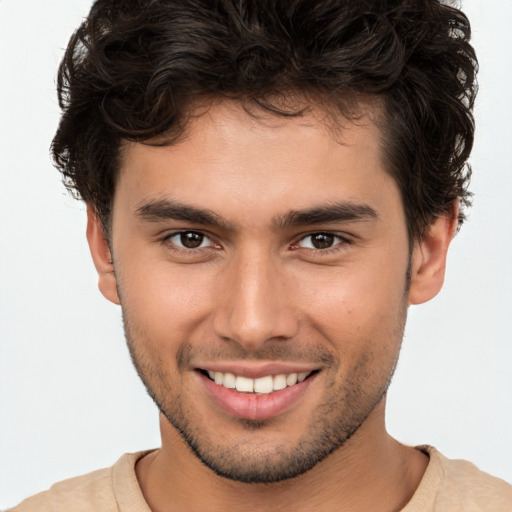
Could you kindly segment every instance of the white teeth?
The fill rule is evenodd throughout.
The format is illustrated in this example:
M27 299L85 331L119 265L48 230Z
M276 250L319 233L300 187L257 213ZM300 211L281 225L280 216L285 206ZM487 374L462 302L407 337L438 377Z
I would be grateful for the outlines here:
M231 389L235 389L236 387L236 378L234 374L230 373L225 373L223 378L223 382L222 385L227 388Z
M308 372L302 372L298 374L297 378L298 382L300 382L304 381L307 376L310 373Z
M264 394L268 394L277 391L304 381L311 372L306 372L286 374L281 374L273 376L269 375L255 379L240 376L236 376L232 373L227 373L208 371L208 375L216 384L221 385L229 389L235 389L239 392Z
M291 373L293 374L289 374L286 379L286 382L288 386L291 386L297 383L297 373Z
M287 382L286 375L275 375L273 381L274 379L274 390L279 390L283 389L287 387Z
M272 392L274 388L273 379L271 375L255 379L254 380L254 392L258 393L267 394Z
M240 376L236 376L236 390L240 392L250 392L252 393L254 389L254 379L244 377Z

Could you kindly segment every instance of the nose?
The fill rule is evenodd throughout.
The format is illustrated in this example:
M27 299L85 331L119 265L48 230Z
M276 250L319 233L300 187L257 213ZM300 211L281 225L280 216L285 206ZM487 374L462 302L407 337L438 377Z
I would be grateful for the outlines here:
M214 328L217 335L223 339L234 341L250 352L256 350L270 340L286 340L296 335L299 327L299 319L293 307L293 284L278 258L268 254L259 254L254 251L247 251L228 264L219 279L217 290L216 307L214 315Z

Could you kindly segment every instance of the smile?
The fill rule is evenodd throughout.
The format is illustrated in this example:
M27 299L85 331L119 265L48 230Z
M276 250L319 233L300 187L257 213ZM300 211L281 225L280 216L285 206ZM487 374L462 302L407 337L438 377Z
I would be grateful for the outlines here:
M302 382L314 372L307 372L295 373L272 375L268 375L253 379L243 376L238 376L229 372L222 372L207 370L206 373L210 379L220 386L243 393L268 394L290 387Z
M233 372L205 370L201 369L197 373L206 393L213 402L223 413L240 418L256 420L263 420L278 416L298 404L309 389L313 388L319 374L319 370L303 372L283 373L262 375L252 378L245 375L237 375Z

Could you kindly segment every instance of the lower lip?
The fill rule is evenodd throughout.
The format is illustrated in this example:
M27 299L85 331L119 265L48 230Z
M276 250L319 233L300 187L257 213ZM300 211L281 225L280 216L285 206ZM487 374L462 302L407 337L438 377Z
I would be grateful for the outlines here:
M264 394L244 393L218 385L200 372L197 372L210 397L216 405L229 415L240 418L254 420L263 420L275 417L284 412L298 402L315 379L317 374L315 373L302 382L268 394Z

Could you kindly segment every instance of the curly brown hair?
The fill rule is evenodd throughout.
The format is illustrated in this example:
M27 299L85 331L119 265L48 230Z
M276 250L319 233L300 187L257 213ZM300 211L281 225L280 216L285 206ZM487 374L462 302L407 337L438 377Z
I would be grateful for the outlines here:
M463 208L471 202L467 187L471 173L467 161L473 144L474 126L472 111L476 90L477 60L470 43L470 23L459 9L431 0L98 0L70 41L58 73L58 95L63 114L52 145L52 155L67 187L97 211L108 233L112 199L120 160L120 147L124 140L145 142L157 136L165 135L164 143L169 144L184 131L189 110L195 99L227 97L249 102L280 115L302 115L305 110L286 107L289 94L316 97L346 116L350 116L350 98L362 96L377 99L384 111L383 131L386 168L400 186L411 241L420 237L434 217L450 211L457 199ZM460 224L465 217L461 207Z

